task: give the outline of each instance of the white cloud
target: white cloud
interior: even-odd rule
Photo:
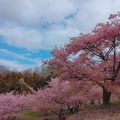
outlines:
[[[70,37],[80,34],[78,33],[80,32],[77,27],[70,26],[65,27],[64,25],[62,26],[59,24],[52,25],[50,29],[45,31],[44,31],[37,29],[32,29],[34,28],[29,29],[23,26],[20,26],[14,23],[7,22],[6,24],[1,26],[0,29],[0,35],[4,37],[5,38],[3,42],[7,43],[9,45],[14,46],[20,48],[24,48],[30,51],[38,50],[42,49],[46,50],[50,50],[54,48],[56,46],[62,46],[66,43],[68,43]]]
[[[29,50],[30,49],[36,50],[40,48],[42,40],[40,32],[34,29],[28,29],[22,26],[14,25],[10,25],[12,24],[8,25],[8,24],[0,28],[0,35],[4,37],[6,39],[4,39],[7,44],[13,46],[20,48],[25,48]]]
[[[22,70],[23,70],[27,67],[29,67],[21,64],[16,61],[9,61],[4,59],[0,59],[0,64],[10,69],[11,70],[15,70],[13,69],[21,71]]]
[[[39,60],[39,64],[35,65],[27,64],[22,64],[17,61],[12,61],[14,60],[9,61],[11,60],[0,59],[0,64],[11,70],[14,70],[21,71],[25,70],[29,68],[35,68],[37,66],[41,66],[41,62]]]
[[[105,22],[111,13],[115,13],[120,10],[120,0],[0,0],[0,36],[4,36],[3,42],[7,43],[9,45],[14,46],[18,48],[24,48],[30,52],[31,52],[42,49],[46,50],[50,50],[54,48],[56,46],[64,45],[64,44],[69,42],[69,38],[73,36],[77,36],[80,32],[85,32],[83,33],[91,32],[91,31],[95,26],[98,22]],[[17,68],[24,69],[25,67],[18,62],[14,61],[9,61],[0,59],[1,64],[11,66],[11,68]],[[11,55],[17,58],[32,61],[32,59],[29,59],[30,56],[26,54],[27,55],[22,55],[8,51],[1,51],[9,55]],[[33,60],[37,64],[40,63],[41,65],[40,59],[37,58]],[[26,68],[28,67],[25,64]]]
[[[3,22],[2,28],[1,26],[0,29],[0,35],[4,36],[6,41],[5,42],[10,45],[13,46],[21,48],[25,48],[29,50],[50,49],[52,49],[55,45],[57,46],[62,45],[68,42],[69,41],[69,37],[78,35],[79,32],[91,32],[91,30],[98,22],[102,22],[106,21],[110,13],[114,13],[120,10],[120,1],[118,0],[100,0],[102,1],[96,0],[44,0],[10,0],[12,1],[4,0],[0,0],[0,20],[8,21],[10,22]],[[46,24],[47,22],[50,23],[51,28],[50,26],[49,30],[44,29],[44,31],[42,31],[41,26],[42,25]],[[65,19],[66,17],[75,13],[76,12],[77,10],[77,12],[74,17],[69,17],[69,19]],[[63,23],[67,26],[64,26],[60,23]]]
[[[2,54],[10,56],[21,59],[28,59],[24,56],[26,55],[20,55],[14,52],[9,51],[6,49],[0,49],[0,53],[2,53]]]
[[[69,42],[69,39],[70,37],[78,35],[80,31],[76,28],[67,28],[65,29],[57,29],[56,31],[56,29],[49,31],[46,32],[44,36],[44,39],[42,49],[50,49],[50,50],[54,48],[56,47],[54,46],[60,47],[61,46],[65,46],[63,45]]]
[[[75,8],[76,9],[70,1],[69,3],[69,0],[36,0],[9,0],[11,1],[5,0],[0,0],[0,18],[4,20],[16,21],[25,24],[38,24],[42,22],[46,22],[49,21],[53,22],[57,20],[58,21],[63,20],[65,16],[69,15],[69,13],[74,12]]]
[[[26,53],[22,54],[20,54],[13,52],[9,51],[6,49],[0,49],[0,53],[6,55],[7,56],[11,56],[15,58],[21,59],[22,60],[26,60],[30,62],[32,62],[36,64],[40,64],[41,63],[41,59],[37,58],[29,58],[25,56],[27,56]]]
[[[75,6],[77,6],[79,9],[78,14],[75,16],[74,21],[74,26],[75,26],[80,30],[84,32],[91,32],[91,29],[93,29],[97,23],[104,22],[106,22],[107,21],[110,14],[115,13],[119,11],[120,11],[120,9],[119,4],[120,6],[120,1],[118,0],[100,0],[102,1],[96,0],[83,0],[85,1],[79,0],[75,1],[76,0],[71,0],[74,1]],[[81,1],[81,4],[79,4],[80,2]]]

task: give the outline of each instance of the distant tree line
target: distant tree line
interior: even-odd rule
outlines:
[[[25,70],[21,72],[15,71],[9,71],[7,70],[1,73],[0,76],[0,94],[9,92],[14,91],[15,95],[17,93],[21,94],[24,93],[26,94],[31,92],[31,91],[26,85],[22,84],[19,83],[20,78],[23,78],[26,84],[32,88],[33,90],[38,91],[39,89],[43,89],[47,84],[48,86],[48,83],[51,79],[52,73],[51,75],[52,71],[50,74],[46,74],[44,71],[44,74],[41,70],[40,72],[38,67],[37,66],[34,70],[30,69]],[[45,70],[48,71],[49,71],[49,69]]]

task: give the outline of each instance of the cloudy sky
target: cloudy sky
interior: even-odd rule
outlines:
[[[0,0],[0,64],[7,67],[11,69],[22,70],[26,69],[30,67],[40,66],[42,64],[42,60],[49,59],[51,56],[50,52],[55,46],[59,47],[69,42],[70,37],[79,35],[80,32],[86,33],[90,32],[95,26],[98,22],[105,22],[111,13],[115,13],[120,10],[120,0]]]

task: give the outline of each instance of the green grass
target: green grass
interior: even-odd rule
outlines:
[[[30,116],[32,117],[37,116],[41,116],[45,114],[41,112],[24,112],[23,115],[26,116]]]
[[[117,101],[114,101],[110,104],[113,105],[120,105],[120,100],[115,100]]]
[[[48,120],[56,120],[57,118],[57,116],[53,114],[46,114],[42,112],[25,112],[21,114],[17,119],[18,120],[42,120],[46,118],[46,117],[50,119]]]
[[[120,100],[117,100],[112,102],[108,105],[105,105],[99,104],[91,106],[90,104],[90,106],[88,105],[84,106],[86,105],[80,107],[79,110],[79,112],[81,112],[87,109],[90,111],[93,110],[97,111],[101,110],[104,111],[102,110],[107,111],[109,112],[107,113],[114,114],[112,113],[117,113],[117,110],[119,113],[120,109]],[[43,112],[36,112],[28,111],[30,112],[25,112],[21,114],[21,116],[16,120],[45,120],[43,119],[47,117],[49,120],[57,120],[58,119],[58,115],[57,117],[56,115],[52,113],[50,114],[46,114]],[[70,115],[69,116],[67,110],[65,114],[67,115],[68,118]]]
[[[40,120],[40,116],[44,115],[42,114],[44,113],[36,112],[25,112],[21,114],[17,120]]]

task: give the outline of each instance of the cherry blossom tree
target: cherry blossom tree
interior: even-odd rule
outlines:
[[[98,105],[99,103],[100,105],[102,98],[102,88],[98,86],[94,86],[90,89],[89,89],[87,98],[89,99],[87,100],[90,100],[91,105],[95,104],[96,101]]]
[[[62,79],[67,80],[74,81],[72,80],[83,81],[92,81],[93,83],[98,85],[102,87],[103,91],[103,104],[107,105],[110,101],[112,90],[110,90],[110,86],[112,85],[114,86],[118,78],[119,79],[120,79],[118,73],[119,75],[120,65],[120,16],[120,12],[119,12],[115,14],[111,14],[109,18],[109,21],[105,23],[101,23],[97,24],[95,28],[93,29],[91,33],[87,34],[85,34],[81,33],[78,37],[73,37],[70,39],[70,43],[65,45],[63,48],[57,49],[58,48],[53,49],[52,54],[53,56],[51,60],[48,60],[43,63],[47,64],[51,66],[54,65],[58,66],[54,74]]]
[[[30,96],[32,95],[25,96],[23,95],[21,96],[11,94],[13,93],[8,93],[4,95],[2,93],[0,96],[0,119],[4,119],[11,118],[14,116],[15,116],[19,115],[22,111],[26,111],[24,110],[30,105],[28,104],[32,103],[32,99],[30,98],[34,98]]]
[[[76,113],[77,112],[80,105],[81,104],[85,104],[92,99],[99,99],[101,94],[101,90],[100,93],[98,88],[99,87],[94,87],[92,83],[91,85],[92,82],[89,82],[89,85],[88,82],[78,81],[71,82],[67,80],[65,81],[58,78],[55,78],[50,81],[48,86],[47,86],[43,89],[42,89],[37,92],[36,91],[35,99],[33,107],[34,112],[35,111],[42,111],[46,112],[50,111],[54,113],[59,116],[60,119],[63,111],[63,110],[67,110],[68,107],[72,108],[70,109],[75,109]],[[95,88],[90,91],[88,90],[91,88]],[[97,91],[94,91],[94,89],[98,89]],[[88,94],[89,91],[89,96]],[[58,112],[59,110],[59,114]]]
[[[59,81],[57,77],[56,79],[52,79],[49,83],[49,86],[45,87],[45,88],[40,90],[36,93],[35,102],[36,103],[33,107],[33,110],[38,111],[42,111],[46,112],[47,111],[51,111],[59,116],[60,119],[63,109],[67,106],[65,106],[66,104],[65,99],[66,95],[65,97],[64,95],[69,88],[69,83],[68,81],[60,82],[60,79]],[[59,114],[54,112],[57,110],[60,110],[60,113]]]

